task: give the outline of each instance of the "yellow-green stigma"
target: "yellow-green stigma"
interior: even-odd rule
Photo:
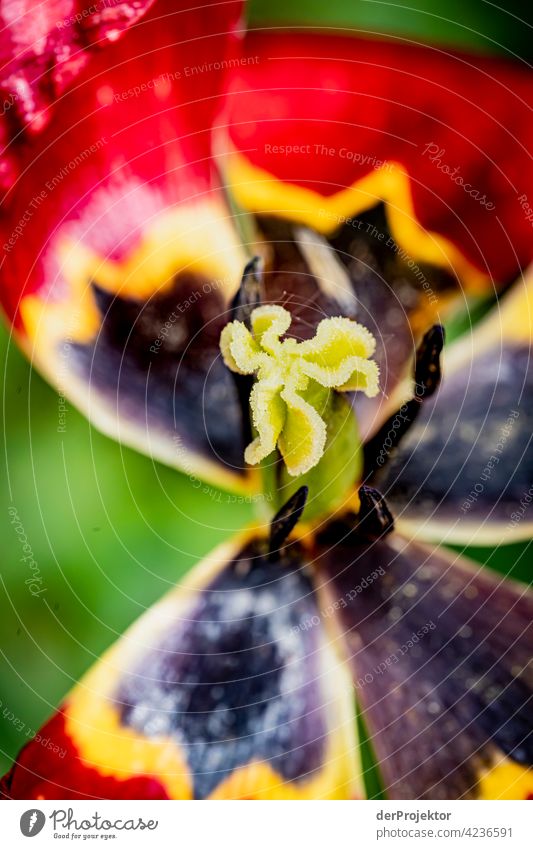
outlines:
[[[250,395],[252,420],[257,436],[245,450],[245,461],[252,466],[259,463],[278,447],[291,476],[303,475],[317,465],[324,452],[327,431],[326,424],[320,414],[318,400],[324,393],[315,391],[320,388],[342,392],[361,390],[370,398],[379,392],[377,363],[368,359],[375,352],[375,338],[365,327],[350,319],[342,317],[327,318],[318,323],[315,338],[301,342],[291,338],[279,339],[290,327],[291,315],[284,307],[264,305],[254,309],[251,315],[251,333],[241,321],[231,321],[222,331],[220,345],[225,364],[234,372],[258,377]]]

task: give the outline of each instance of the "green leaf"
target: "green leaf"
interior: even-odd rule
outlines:
[[[382,800],[387,798],[381,778],[375,755],[363,714],[356,702],[356,718],[358,738],[360,743],[361,762],[363,775],[363,781],[366,793],[366,797],[370,800]]]

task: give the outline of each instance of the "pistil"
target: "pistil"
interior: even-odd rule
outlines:
[[[375,340],[371,333],[359,323],[344,317],[327,318],[320,322],[314,338],[301,342],[285,336],[291,325],[291,314],[281,306],[264,305],[251,310],[248,328],[243,321],[233,320],[222,331],[220,343],[224,362],[235,374],[256,376],[250,399],[253,426],[257,435],[245,450],[245,461],[252,465],[258,464],[278,448],[290,475],[296,477],[307,473],[319,463],[326,447],[328,410],[333,392],[363,391],[369,398],[375,396],[379,390],[377,363],[370,359],[375,349]]]

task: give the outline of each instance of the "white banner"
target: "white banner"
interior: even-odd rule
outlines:
[[[37,801],[34,806],[28,802],[0,802],[0,823],[1,845],[7,849],[32,846],[36,848],[69,844],[124,847],[183,846],[193,849],[310,849],[366,849],[370,847],[424,849],[442,847],[473,848],[529,849],[533,846],[532,809],[527,802],[381,802],[377,801],[329,802],[277,802],[67,801]]]

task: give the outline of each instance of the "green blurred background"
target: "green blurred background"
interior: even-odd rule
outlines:
[[[248,20],[252,26],[261,27],[271,25],[284,26],[291,25],[353,30],[354,34],[385,35],[422,43],[439,44],[446,47],[524,59],[530,61],[533,57],[533,44],[532,33],[533,7],[523,0],[509,0],[499,4],[485,0],[377,0],[257,0],[248,2]]]
[[[4,483],[0,495],[0,533],[3,540],[0,579],[0,772],[5,770],[30,733],[38,729],[85,670],[151,603],[162,596],[200,557],[252,518],[250,505],[231,503],[216,491],[195,488],[186,476],[144,458],[100,435],[69,405],[65,433],[58,433],[58,396],[31,368],[2,326],[0,330],[0,359],[4,366],[2,373]],[[420,0],[409,4],[417,12],[406,12],[405,5],[357,0],[338,0],[330,5],[311,0],[253,0],[250,17],[255,25],[296,22],[380,29],[453,45],[521,55],[531,55],[530,27],[517,23],[512,13],[526,14],[522,4],[511,2],[504,11],[484,2]],[[470,555],[498,570],[527,579],[527,545],[518,545],[494,550],[470,550]],[[39,597],[32,596],[25,581],[29,573],[8,509],[15,507],[42,575],[44,591]],[[370,795],[380,792],[369,747],[364,746],[364,758]]]

